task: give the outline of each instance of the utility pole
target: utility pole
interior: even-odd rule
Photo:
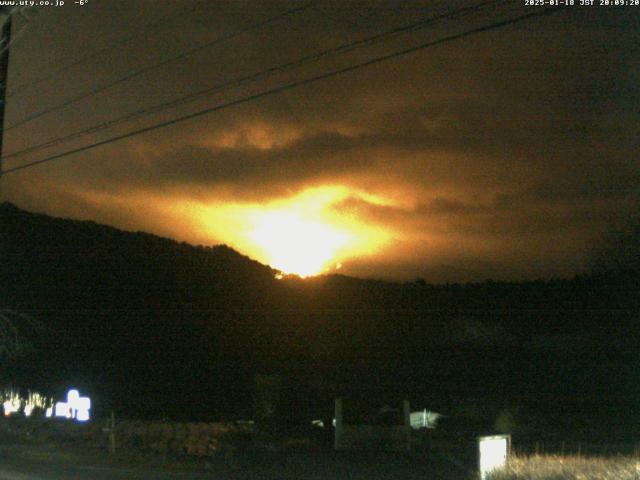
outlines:
[[[11,37],[12,15],[13,8],[4,6],[0,8],[0,21],[2,24],[0,38],[0,130],[0,196],[2,191],[3,162],[2,157],[3,153],[4,123],[6,99],[9,59],[9,48]]]

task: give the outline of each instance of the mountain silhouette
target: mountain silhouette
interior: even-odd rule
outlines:
[[[97,412],[114,409],[124,416],[200,419],[251,416],[254,375],[276,372],[296,379],[287,396],[313,410],[315,404],[326,405],[335,394],[353,393],[412,398],[413,403],[451,409],[463,398],[482,398],[519,404],[541,400],[582,399],[585,410],[593,408],[593,398],[625,411],[619,400],[637,392],[638,291],[640,285],[638,271],[601,272],[569,279],[547,279],[538,281],[432,285],[420,280],[405,283],[331,275],[302,279],[294,277],[276,278],[277,270],[248,258],[226,246],[195,246],[140,232],[126,232],[92,222],[61,219],[27,212],[5,202],[0,205],[0,308],[9,308],[45,324],[46,334],[33,339],[36,349],[7,368],[3,382],[57,393],[73,385],[94,396]]]

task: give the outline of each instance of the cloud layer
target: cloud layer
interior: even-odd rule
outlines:
[[[254,205],[292,198],[309,188],[339,185],[355,193],[327,206],[333,214],[391,232],[393,241],[375,255],[356,256],[344,262],[344,272],[370,276],[411,278],[420,275],[434,281],[529,277],[553,274],[568,275],[584,270],[594,245],[613,227],[620,228],[638,206],[640,179],[637,134],[640,93],[638,13],[629,9],[579,8],[456,41],[149,133],[6,177],[4,195],[19,205],[57,215],[69,215],[204,243],[226,242],[225,226],[204,232],[196,218],[184,218],[172,205]],[[408,2],[405,6],[373,1],[321,4],[187,58],[7,134],[8,151],[168,99],[426,17],[463,3]],[[93,85],[193,45],[232,32],[291,8],[292,2],[234,2],[200,5],[191,17],[187,11],[162,35],[151,35],[76,71],[55,93],[67,99]],[[71,37],[104,31],[109,24],[160,16],[155,3],[138,2],[128,11],[113,1],[113,8],[96,6],[70,16],[64,28],[61,12],[44,11],[31,37],[13,54],[10,82],[21,83],[36,72],[52,68],[49,58],[73,58],[79,54]],[[524,11],[505,3],[490,12],[453,21],[284,73],[77,141],[77,145],[256,92]],[[9,124],[53,101],[47,91],[36,90],[9,103]],[[61,37],[43,50],[47,28],[56,28]],[[386,200],[378,203],[358,194],[365,191]],[[180,39],[168,47],[167,34]]]

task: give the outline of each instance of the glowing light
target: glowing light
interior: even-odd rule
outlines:
[[[19,392],[12,389],[5,389],[3,392],[3,400],[4,398],[3,407],[5,416],[9,416],[20,411],[23,402]]]
[[[510,443],[510,435],[501,435],[499,436],[478,437],[479,447],[479,467],[481,480],[487,479],[490,473],[505,467],[507,462]]]
[[[87,397],[81,397],[78,401],[77,407],[76,420],[81,421],[88,421],[90,417],[89,412],[91,405],[90,399]]]
[[[6,389],[1,393],[3,400],[3,407],[5,416],[9,416],[13,414],[18,413],[22,410],[25,416],[29,417],[38,409],[44,411],[47,406],[51,404],[51,400],[43,396],[36,392],[29,391],[26,398],[22,396],[19,391],[11,389]]]
[[[350,235],[336,230],[319,222],[307,220],[294,213],[282,212],[272,212],[258,215],[256,226],[250,237],[265,251],[269,258],[269,263],[283,271],[304,276],[314,275],[322,272],[328,262],[333,259],[339,249],[350,240]]]
[[[10,416],[10,415],[19,411],[21,406],[21,402],[20,399],[14,400],[16,399],[7,399],[3,404],[4,412],[5,416]]]
[[[443,415],[441,414],[424,409],[423,411],[412,412],[410,415],[410,424],[413,429],[427,428],[434,429],[438,421]]]
[[[51,402],[51,399],[43,396],[36,392],[29,392],[24,409],[25,416],[29,416],[37,409],[42,412]]]
[[[305,277],[343,268],[351,258],[375,254],[390,241],[391,236],[389,232],[356,216],[353,211],[341,207],[342,203],[354,200],[377,206],[390,205],[391,201],[343,186],[323,186],[308,189],[291,196],[259,204],[250,203],[234,204],[227,202],[205,206],[189,203],[173,209],[187,209],[182,213],[201,220],[210,236],[229,245],[247,255],[280,271],[276,278],[281,279],[289,273]]]
[[[67,403],[72,406],[75,406],[78,402],[80,397],[79,394],[78,390],[72,389],[68,391],[67,396]]]
[[[67,402],[56,402],[55,407],[55,416],[70,419],[74,419],[78,421],[86,421],[90,419],[90,414],[91,402],[89,397],[81,397],[78,390],[72,389],[67,394]]]
[[[55,417],[71,418],[71,412],[67,402],[56,402],[55,405]]]

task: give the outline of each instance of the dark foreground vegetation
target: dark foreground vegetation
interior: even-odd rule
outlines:
[[[151,437],[138,436],[134,443],[124,429],[119,429],[118,448],[114,454],[108,454],[108,437],[102,433],[100,423],[76,424],[57,420],[37,421],[16,419],[0,419],[0,455],[3,460],[0,470],[0,478],[8,467],[15,466],[11,472],[28,473],[48,472],[54,476],[34,476],[29,478],[65,478],[119,479],[173,478],[280,479],[348,479],[435,478],[469,480],[474,477],[475,460],[472,450],[431,449],[418,434],[411,451],[390,452],[380,451],[334,452],[331,444],[319,435],[288,436],[266,443],[259,436],[234,433],[221,435],[213,448],[200,451],[187,448],[169,451],[161,446],[162,429],[154,428]],[[164,422],[164,427],[177,427],[178,425]],[[161,421],[146,427],[162,425]],[[209,446],[207,442],[199,441],[200,445]]]
[[[206,438],[201,435],[207,425],[199,423],[185,424],[164,421],[146,422],[122,422],[118,428],[116,453],[109,453],[109,440],[100,421],[81,424],[59,420],[39,420],[19,418],[0,419],[0,478],[61,479],[89,478],[96,480],[190,479],[194,480],[214,478],[239,479],[350,479],[422,479],[477,480],[477,446],[474,438],[465,438],[442,431],[424,430],[414,432],[410,450],[392,452],[375,450],[333,451],[331,440],[319,431],[296,432],[267,441],[255,431],[227,423],[210,425],[216,433]],[[563,450],[570,452],[576,447],[589,453],[560,453],[560,446],[544,445],[537,445],[539,453],[526,454],[518,448],[513,452],[505,469],[491,475],[489,480],[636,480],[640,471],[640,459],[637,445],[599,445],[597,454],[594,445],[561,445]],[[195,435],[179,448],[172,448],[162,440],[172,438],[167,432],[173,429],[182,429]]]
[[[208,421],[252,418],[254,411],[256,374],[280,374],[276,428],[283,433],[319,417],[331,422],[334,396],[343,396],[362,411],[373,405],[396,404],[407,397],[415,410],[426,408],[446,414],[441,428],[473,438],[475,434],[507,431],[524,439],[622,441],[633,438],[640,394],[639,310],[640,277],[637,270],[602,271],[569,279],[554,279],[515,283],[490,281],[473,284],[430,285],[422,281],[399,283],[358,279],[335,275],[303,280],[274,278],[275,271],[225,247],[197,247],[142,233],[129,233],[92,223],[57,219],[25,212],[7,203],[0,206],[0,304],[43,323],[48,333],[33,336],[34,352],[3,371],[3,382],[60,395],[72,384],[93,397],[97,417],[113,410],[128,418],[163,418]]]

